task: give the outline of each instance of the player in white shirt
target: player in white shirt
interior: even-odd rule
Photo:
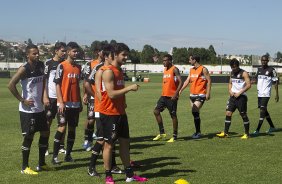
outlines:
[[[259,132],[265,118],[267,120],[270,126],[270,127],[266,133],[270,133],[274,131],[275,131],[275,127],[272,121],[269,113],[267,109],[268,102],[270,98],[271,94],[271,90],[273,82],[275,83],[275,90],[276,94],[275,97],[275,101],[278,102],[279,101],[278,86],[278,79],[277,74],[274,68],[268,66],[269,58],[266,54],[261,57],[261,66],[258,70],[256,76],[257,87],[258,95],[258,108],[260,108],[260,116],[257,128],[256,129],[253,134],[254,135],[259,135]]]
[[[249,119],[247,115],[247,103],[248,99],[247,98],[246,91],[251,88],[251,84],[250,79],[248,73],[239,67],[239,61],[236,59],[232,59],[230,62],[230,66],[232,70],[230,78],[229,87],[228,86],[230,97],[227,103],[226,111],[225,126],[224,131],[215,135],[221,138],[228,136],[229,126],[230,128],[231,122],[231,118],[233,113],[237,108],[242,118],[244,124],[245,132],[241,139],[248,139],[249,137],[249,125],[250,127]]]

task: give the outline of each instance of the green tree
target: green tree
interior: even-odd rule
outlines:
[[[141,56],[140,52],[136,51],[138,50],[131,49],[129,56],[129,60],[130,59],[132,63],[140,63],[140,54]]]
[[[173,51],[173,63],[176,64],[187,64],[188,62],[189,57],[188,53],[188,49],[184,47],[185,48],[175,48],[174,46]]]
[[[152,63],[154,62],[153,57],[157,54],[156,51],[158,50],[154,49],[151,45],[144,45],[143,49],[141,53],[141,62],[139,63]]]

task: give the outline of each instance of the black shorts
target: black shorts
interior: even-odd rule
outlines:
[[[28,134],[32,134],[38,131],[49,131],[49,130],[46,118],[45,113],[44,111],[37,113],[29,113],[21,112],[20,110],[20,118],[22,133],[24,135]]]
[[[98,140],[103,139],[103,129],[100,118],[99,112],[95,112],[95,116],[96,126],[96,133],[95,133],[97,137]]]
[[[50,104],[49,106],[45,106],[45,110],[46,116],[48,120],[53,120],[56,116],[58,110],[57,109],[57,99],[55,98],[49,98]]]
[[[233,97],[230,97],[227,103],[226,111],[234,112],[237,108],[240,113],[246,113],[247,111],[247,103],[248,99],[247,96],[243,95],[240,95],[240,96],[236,98],[232,96]]]
[[[206,99],[206,97],[204,97],[197,95],[192,95],[194,96],[190,96],[190,99],[192,103],[196,102],[197,101],[201,102],[203,105]]]
[[[87,116],[88,120],[93,119],[95,119],[94,110],[94,99],[89,99],[87,105]]]
[[[178,99],[174,100],[171,100],[171,97],[161,96],[158,101],[156,107],[154,108],[160,111],[160,112],[164,111],[165,108],[167,108],[170,114],[176,116],[177,108]]]
[[[127,116],[126,114],[122,115],[107,115],[100,113],[100,116],[101,124],[103,128],[103,137],[105,141],[113,141],[113,143],[116,139],[121,138],[129,139],[129,129]]]
[[[63,125],[67,125],[71,127],[76,127],[78,126],[79,118],[80,109],[78,108],[66,108],[64,112],[64,114],[57,113],[58,125],[58,126]]]
[[[267,107],[270,97],[258,97],[258,108],[263,107]]]

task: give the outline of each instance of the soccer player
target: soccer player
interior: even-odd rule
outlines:
[[[93,139],[93,135],[95,138],[94,129],[95,120],[94,111],[94,97],[95,96],[89,95],[85,89],[85,85],[86,81],[89,77],[89,76],[93,69],[96,71],[96,66],[100,64],[103,60],[104,59],[102,53],[102,46],[99,46],[101,47],[94,50],[94,54],[96,58],[90,62],[87,62],[83,68],[84,80],[84,86],[83,91],[84,89],[83,103],[86,104],[87,104],[87,118],[84,125],[84,138],[83,149],[87,150],[85,151],[90,151],[92,146]]]
[[[39,61],[39,51],[36,45],[28,45],[26,48],[27,62],[22,65],[17,71],[10,81],[8,87],[10,91],[20,103],[19,104],[19,109],[21,126],[23,138],[22,148],[22,169],[20,173],[30,175],[36,175],[39,173],[32,170],[29,166],[29,157],[31,145],[33,141],[34,135],[38,130],[40,132],[39,145],[39,164],[36,171],[47,170],[54,170],[45,164],[45,154],[48,144],[49,129],[44,111],[42,100],[45,81],[44,76],[44,63]],[[22,95],[20,95],[18,91],[16,86],[20,81],[22,88]]]
[[[192,136],[193,139],[199,139],[201,136],[201,127],[200,110],[202,107],[205,101],[207,101],[210,99],[211,87],[211,80],[208,69],[202,65],[200,63],[200,57],[195,55],[189,57],[189,63],[193,66],[190,70],[189,74],[180,91],[180,95],[184,89],[190,84],[190,102],[192,110],[192,114],[194,118],[194,123],[196,131]]]
[[[121,66],[127,59],[129,51],[128,46],[122,43],[117,43],[115,46],[114,60],[112,61],[112,65],[107,67],[103,72],[102,76],[103,88],[101,92],[102,96],[101,101],[99,105],[99,114],[101,122],[103,129],[104,140],[105,140],[103,152],[103,157],[106,176],[106,184],[113,184],[115,183],[112,176],[111,170],[111,166],[112,150],[114,143],[117,139],[119,140],[120,156],[125,169],[126,177],[126,182],[137,181],[145,181],[148,179],[134,175],[133,171],[130,165],[129,142],[129,129],[127,117],[125,110],[126,106],[125,98],[125,94],[130,91],[138,91],[138,85],[136,84],[130,85],[126,87],[124,85],[124,81]]]
[[[230,62],[230,66],[232,70],[228,87],[229,91],[230,97],[227,103],[225,125],[224,131],[215,135],[221,138],[228,136],[228,132],[231,124],[231,118],[233,113],[237,108],[242,118],[244,124],[245,132],[241,139],[248,139],[249,137],[249,128],[250,124],[249,119],[247,115],[247,96],[246,91],[250,89],[251,88],[251,84],[250,79],[248,73],[239,67],[239,61],[236,59],[232,59]]]
[[[275,90],[276,94],[275,97],[275,101],[278,102],[279,101],[278,86],[278,79],[277,74],[274,68],[268,66],[269,58],[266,54],[261,57],[261,65],[262,65],[258,70],[256,74],[257,83],[258,99],[258,108],[260,108],[260,116],[259,120],[258,125],[253,135],[259,135],[259,132],[265,118],[268,122],[270,126],[270,127],[266,133],[270,133],[274,131],[275,131],[275,127],[272,121],[269,113],[267,109],[268,102],[270,98],[271,94],[272,83],[274,80],[275,84]]]
[[[183,83],[180,74],[179,69],[175,66],[173,65],[172,61],[172,57],[170,54],[166,54],[163,58],[163,64],[165,68],[164,67],[163,77],[162,92],[161,97],[160,97],[154,110],[154,114],[159,127],[159,132],[161,133],[157,135],[153,140],[156,141],[160,140],[166,137],[165,131],[164,129],[163,120],[160,112],[161,112],[166,108],[167,108],[169,112],[172,119],[173,129],[173,137],[168,140],[167,142],[173,142],[177,139],[178,129],[177,107],[177,106],[179,91],[181,88]]]
[[[79,51],[79,45],[75,42],[69,42],[67,45],[67,59],[59,64],[56,71],[56,75],[54,81],[56,83],[56,87],[57,101],[59,117],[60,117],[57,131],[55,135],[54,144],[53,156],[52,163],[54,164],[58,164],[60,163],[58,159],[58,154],[60,147],[60,141],[62,138],[67,126],[68,126],[67,145],[66,155],[64,160],[67,162],[73,162],[71,154],[75,139],[75,131],[78,124],[79,118],[79,114],[82,110],[82,105],[80,93],[80,89],[79,82],[81,78],[81,66],[76,63],[75,61],[77,58]]]
[[[43,100],[45,107],[45,111],[49,128],[50,129],[52,122],[52,120],[56,117],[57,111],[57,100],[56,89],[56,85],[54,81],[55,76],[57,67],[61,61],[62,62],[65,58],[66,52],[66,44],[63,42],[58,42],[55,44],[54,51],[54,57],[46,62],[45,65],[45,70],[46,86],[44,92],[44,96]],[[66,153],[66,151],[64,147],[64,135],[60,141],[60,148],[59,153]],[[48,148],[47,149],[45,155],[45,156],[49,155]]]
[[[94,107],[96,118],[96,130],[97,140],[93,147],[91,148],[92,152],[89,166],[88,170],[88,174],[91,176],[101,176],[97,173],[96,168],[96,163],[101,150],[102,150],[104,142],[103,139],[103,134],[101,124],[99,117],[99,111],[98,107],[101,100],[101,92],[100,88],[102,88],[101,79],[103,71],[103,66],[109,66],[111,63],[113,59],[114,48],[112,45],[108,44],[103,46],[102,52],[102,56],[105,60],[99,63],[99,64],[95,66],[88,78],[86,79],[85,84],[85,88],[88,94],[92,96],[94,96]],[[111,171],[112,173],[121,174],[123,173],[121,169],[117,166],[115,158],[115,149],[113,149],[112,156],[112,167]],[[98,89],[97,91],[95,86],[97,82]]]

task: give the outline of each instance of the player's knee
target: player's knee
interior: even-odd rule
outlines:
[[[160,110],[156,109],[155,108],[153,112],[154,114],[155,115],[160,115]]]
[[[88,114],[88,119],[90,123],[91,120],[93,124],[94,120],[95,116],[93,111],[90,111]]]
[[[230,116],[231,117],[232,116],[232,112],[230,111],[226,111],[226,116]]]
[[[246,112],[240,112],[240,114],[244,122],[248,122],[249,120]]]
[[[176,111],[171,111],[170,114],[171,118],[173,119],[177,118],[177,114]]]
[[[260,107],[260,114],[266,115],[267,110],[266,107]]]
[[[90,119],[87,125],[87,129],[89,130],[93,130],[94,128],[94,120],[92,118],[92,122]]]

